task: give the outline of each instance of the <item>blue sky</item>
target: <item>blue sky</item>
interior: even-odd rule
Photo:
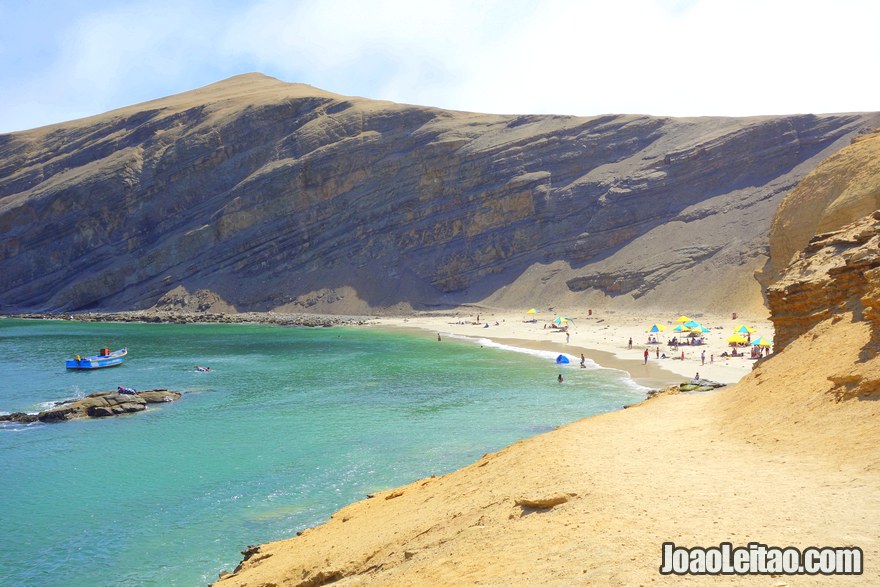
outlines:
[[[880,77],[876,73],[880,49],[875,30],[880,20],[880,3],[872,0],[798,1],[788,0],[543,0],[444,0],[214,0],[0,0],[0,134],[87,116],[203,86],[236,74],[258,71],[289,82],[304,82],[335,93],[479,112],[589,115],[623,113],[683,116],[812,113],[880,110]]]

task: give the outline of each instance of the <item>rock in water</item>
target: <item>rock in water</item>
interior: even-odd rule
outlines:
[[[181,397],[181,393],[162,389],[134,393],[132,394],[121,394],[114,392],[100,392],[91,394],[81,399],[63,401],[54,408],[39,413],[34,417],[41,422],[58,422],[87,417],[100,418],[138,412],[145,410],[148,403],[157,403],[175,401]]]

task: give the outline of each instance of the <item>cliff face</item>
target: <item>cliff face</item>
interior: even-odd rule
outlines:
[[[880,341],[880,248],[880,209],[864,218],[839,230],[815,236],[796,260],[787,269],[783,277],[768,289],[768,299],[775,332],[775,343],[777,350],[783,349],[792,341],[828,318],[838,321],[850,316],[850,320],[867,320],[871,326],[871,338],[875,343]],[[877,353],[873,346],[865,352],[872,355]]]
[[[816,234],[834,231],[880,208],[880,130],[855,138],[852,145],[847,146],[824,161],[814,170],[781,202],[772,222],[770,236],[771,257],[762,280],[768,285],[779,278],[796,253],[800,252]]]
[[[573,117],[481,115],[349,98],[251,73],[191,92],[68,123],[0,137],[0,311],[145,308],[176,288],[205,291],[240,310],[301,309],[348,313],[394,307],[432,307],[487,300],[508,307],[541,302],[636,298],[675,306],[692,300],[708,311],[733,295],[760,303],[760,290],[750,275],[766,261],[769,220],[781,196],[819,161],[880,121],[876,114],[679,119],[632,116]]]
[[[880,459],[876,449],[880,435],[880,330],[880,212],[876,193],[880,183],[880,134],[873,133],[858,140],[820,164],[799,186],[786,196],[774,219],[771,237],[771,262],[763,277],[775,280],[768,289],[768,304],[775,331],[775,353],[720,399],[727,430],[752,442],[762,439],[821,450],[839,463],[869,457],[866,470],[880,470]],[[792,256],[788,248],[803,241],[803,249]]]

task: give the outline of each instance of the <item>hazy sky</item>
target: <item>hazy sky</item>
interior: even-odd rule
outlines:
[[[675,116],[816,113],[880,110],[879,40],[880,3],[875,0],[487,0],[142,0],[0,0],[0,133],[78,118],[196,88],[241,73],[258,71],[289,82],[304,82],[336,93],[479,112],[575,114],[634,113]]]

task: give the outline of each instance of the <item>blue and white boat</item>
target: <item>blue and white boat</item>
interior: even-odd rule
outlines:
[[[121,365],[127,355],[127,348],[125,348],[111,352],[109,348],[102,348],[97,356],[83,357],[77,355],[75,358],[66,360],[66,369],[83,370],[111,367]]]

